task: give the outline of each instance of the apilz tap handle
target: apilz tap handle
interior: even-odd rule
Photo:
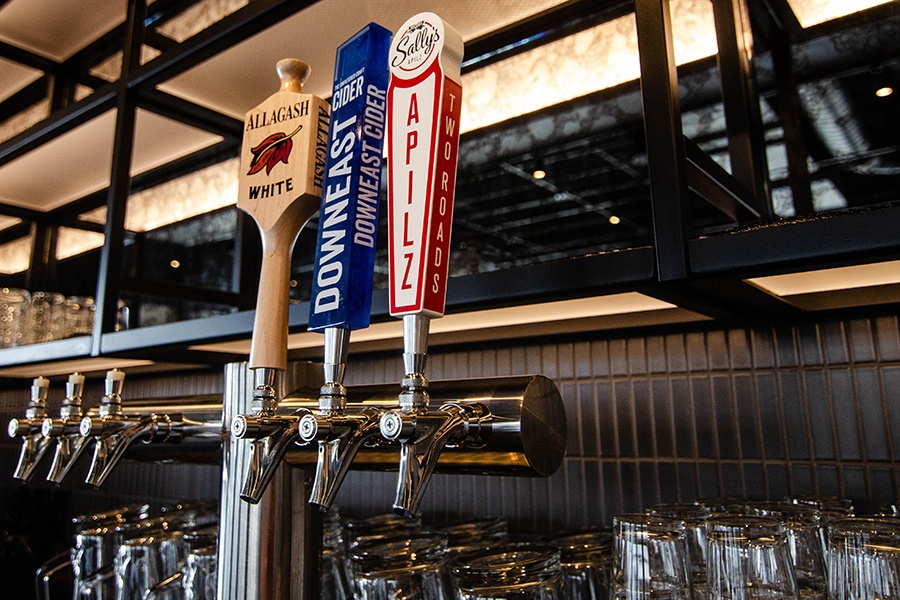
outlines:
[[[431,317],[443,316],[445,305],[459,140],[459,122],[462,98],[460,71],[463,49],[462,36],[437,15],[425,12],[414,16],[403,24],[393,38],[390,51],[391,82],[388,90],[389,222],[390,313],[394,316],[422,313]]]

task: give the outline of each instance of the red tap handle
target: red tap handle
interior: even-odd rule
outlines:
[[[459,137],[459,123],[462,95],[460,71],[463,52],[463,40],[459,33],[433,13],[425,12],[412,17],[403,24],[393,38],[389,56],[391,76],[388,92],[389,214],[390,313],[395,316],[422,314],[432,317],[443,316],[445,304]]]

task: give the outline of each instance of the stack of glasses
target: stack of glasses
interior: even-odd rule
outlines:
[[[88,336],[92,334],[96,309],[94,297],[89,296],[72,296],[66,297],[56,292],[40,291],[30,292],[24,289],[4,287],[0,289],[0,348],[8,348],[63,339],[78,336]],[[115,329],[117,331],[128,328],[128,308],[123,301],[119,301]]]
[[[39,600],[59,597],[59,587],[66,588],[64,596],[82,599],[155,600],[213,600],[216,596],[216,560],[217,514],[216,502],[199,501],[190,503],[180,503],[164,507],[155,515],[150,514],[148,505],[131,505],[72,519],[75,530],[75,543],[73,548],[53,558],[38,569],[36,576],[36,587]]]
[[[334,516],[326,523],[321,598],[329,600],[360,599],[484,600],[514,598],[518,600],[556,600],[564,598],[608,598],[612,535],[609,531],[577,533],[549,541],[510,542],[506,519],[500,518],[464,519],[445,526],[424,527],[420,519],[409,520],[392,515],[380,515],[364,519],[340,521]]]
[[[646,598],[738,600],[825,599],[858,600],[878,598],[900,598],[900,520],[888,513],[870,518],[854,517],[850,503],[827,500],[793,499],[780,502],[749,502],[732,500],[693,505],[660,505],[645,513],[618,515],[614,521],[615,542],[611,597],[617,600]]]

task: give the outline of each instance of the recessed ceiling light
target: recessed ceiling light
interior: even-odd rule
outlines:
[[[536,169],[532,174],[534,178],[539,180],[545,178],[546,176],[546,172],[542,169]]]
[[[885,97],[890,96],[893,92],[893,88],[889,86],[882,86],[876,90],[875,95],[879,97]]]
[[[612,215],[608,219],[610,224],[615,225],[620,224],[621,220],[618,216],[614,215]]]

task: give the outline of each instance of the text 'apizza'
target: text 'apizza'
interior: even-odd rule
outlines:
[[[395,316],[417,313],[439,316],[444,313],[458,152],[459,124],[462,96],[460,69],[464,44],[460,34],[433,13],[422,13],[410,19],[399,29],[392,41],[390,55],[391,82],[388,89],[389,219],[390,257],[390,313]]]

